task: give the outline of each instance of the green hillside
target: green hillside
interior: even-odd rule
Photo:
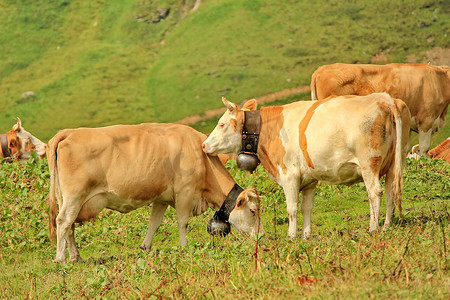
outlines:
[[[120,123],[169,122],[222,105],[219,97],[223,95],[236,102],[280,90],[308,84],[312,73],[318,66],[335,62],[368,63],[378,54],[387,59],[378,62],[406,62],[408,56],[413,54],[420,60],[424,59],[424,51],[439,48],[450,49],[450,1],[407,1],[393,0],[371,1],[313,1],[203,0],[194,12],[195,0],[122,1],[118,0],[99,1],[61,0],[8,1],[2,0],[0,4],[0,133],[9,130],[13,124],[13,117],[19,116],[28,130],[47,142],[59,129],[83,126],[100,126]],[[26,91],[34,91],[34,97],[24,99],[20,96]],[[442,136],[450,134],[448,125]]]

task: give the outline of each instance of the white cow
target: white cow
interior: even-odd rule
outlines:
[[[318,101],[302,101],[276,107],[265,107],[260,109],[260,129],[257,156],[271,178],[282,186],[286,197],[289,226],[288,236],[295,238],[297,234],[297,206],[300,190],[302,194],[302,209],[304,221],[303,238],[307,239],[311,233],[310,218],[317,182],[351,185],[361,181],[365,182],[370,202],[370,230],[377,230],[382,190],[379,177],[386,175],[386,213],[385,228],[391,224],[395,202],[401,211],[402,172],[407,150],[408,134],[410,126],[410,113],[404,102],[392,99],[387,93],[376,93],[366,96],[350,96],[332,97]],[[223,98],[227,110],[221,118],[213,131],[203,144],[204,151],[212,156],[221,153],[236,155],[241,151],[242,141],[242,131],[245,120],[244,110],[256,110],[256,101],[250,99],[241,110],[234,104]]]

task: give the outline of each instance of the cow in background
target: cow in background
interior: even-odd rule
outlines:
[[[389,64],[385,65],[351,64],[336,63],[336,64],[321,66],[313,73],[311,83],[311,94],[312,100],[320,100],[332,95],[366,95],[376,92],[387,92],[394,98],[402,99],[407,105],[412,116],[411,130],[419,133],[419,147],[421,155],[426,155],[430,147],[430,136],[445,124],[445,119],[450,103],[450,68],[443,66],[442,67],[423,64]]]
[[[385,93],[376,93],[366,96],[351,96],[331,97],[318,101],[301,101],[277,107],[264,107],[260,109],[260,129],[256,155],[272,179],[282,186],[285,194],[289,221],[288,235],[293,238],[297,236],[297,215],[299,191],[303,192],[301,206],[304,220],[303,239],[307,239],[311,233],[310,221],[314,195],[318,182],[350,185],[363,181],[367,188],[370,206],[370,231],[377,230],[382,191],[380,177],[386,174],[386,216],[384,228],[388,227],[392,221],[394,202],[398,207],[401,216],[402,173],[407,151],[408,135],[410,128],[410,113],[404,102],[393,98]],[[236,155],[241,151],[245,118],[245,110],[256,110],[256,100],[249,100],[240,110],[237,105],[222,98],[227,110],[219,120],[218,124],[203,144],[204,152],[214,156],[220,153]]]
[[[440,144],[431,150],[427,153],[431,158],[438,159],[442,159],[448,162],[450,162],[450,137],[449,137]],[[420,154],[419,145],[417,144],[412,147],[411,153],[408,154],[408,158],[410,158],[419,159],[421,155]]]
[[[140,125],[121,125],[98,128],[65,129],[59,132],[49,141],[48,162],[50,171],[49,216],[49,235],[52,240],[57,239],[57,249],[55,262],[66,263],[66,243],[68,247],[70,261],[77,261],[81,259],[74,238],[75,223],[80,223],[96,217],[102,209],[107,208],[126,213],[148,204],[152,203],[152,207],[147,234],[140,248],[150,251],[154,234],[161,223],[164,213],[169,205],[176,209],[179,234],[179,244],[183,246],[187,244],[186,234],[189,217],[199,215],[211,207],[218,211],[234,187],[236,183],[218,158],[208,156],[202,152],[202,142],[206,139],[205,135],[185,125],[169,124],[142,124]],[[256,192],[252,189],[236,193],[235,207],[231,207],[230,223],[239,230],[239,226],[253,226],[257,219],[258,201]]]
[[[36,153],[37,157],[44,158],[46,154],[46,144],[41,141],[37,138],[32,135],[23,128],[21,119],[16,117],[16,123],[9,132],[0,135],[0,141],[1,145],[0,150],[0,157],[7,161],[15,160],[24,161],[28,160],[31,156],[31,153]]]

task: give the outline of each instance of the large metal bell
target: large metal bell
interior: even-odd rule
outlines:
[[[221,236],[223,237],[230,233],[231,229],[230,223],[226,221],[218,219],[213,217],[208,221],[207,228],[208,233],[213,236]]]
[[[240,153],[237,157],[236,161],[237,163],[238,168],[245,171],[253,172],[259,164],[259,160],[257,156],[253,154],[244,153]]]

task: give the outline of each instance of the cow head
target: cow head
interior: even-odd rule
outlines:
[[[2,137],[2,149],[6,147],[5,151],[2,150],[2,157],[6,158],[11,157],[12,159],[25,161],[31,157],[31,153],[36,153],[36,155],[42,158],[45,157],[46,151],[46,144],[41,141],[32,135],[23,128],[20,118],[16,118],[16,123],[9,132],[6,133],[4,137]]]
[[[232,226],[239,232],[245,235],[255,236],[259,232],[264,232],[262,224],[260,220],[259,212],[259,208],[260,198],[254,189],[247,189],[242,192],[238,197],[234,208],[231,212],[229,217],[229,221]]]
[[[237,105],[222,97],[222,101],[228,110],[223,115],[219,120],[218,124],[208,137],[203,143],[202,147],[204,152],[211,155],[215,155],[222,153],[236,155],[240,152],[242,145],[242,137],[241,137],[244,120],[244,110],[255,110],[257,106],[256,100],[250,100],[245,103],[242,109],[238,109]]]

